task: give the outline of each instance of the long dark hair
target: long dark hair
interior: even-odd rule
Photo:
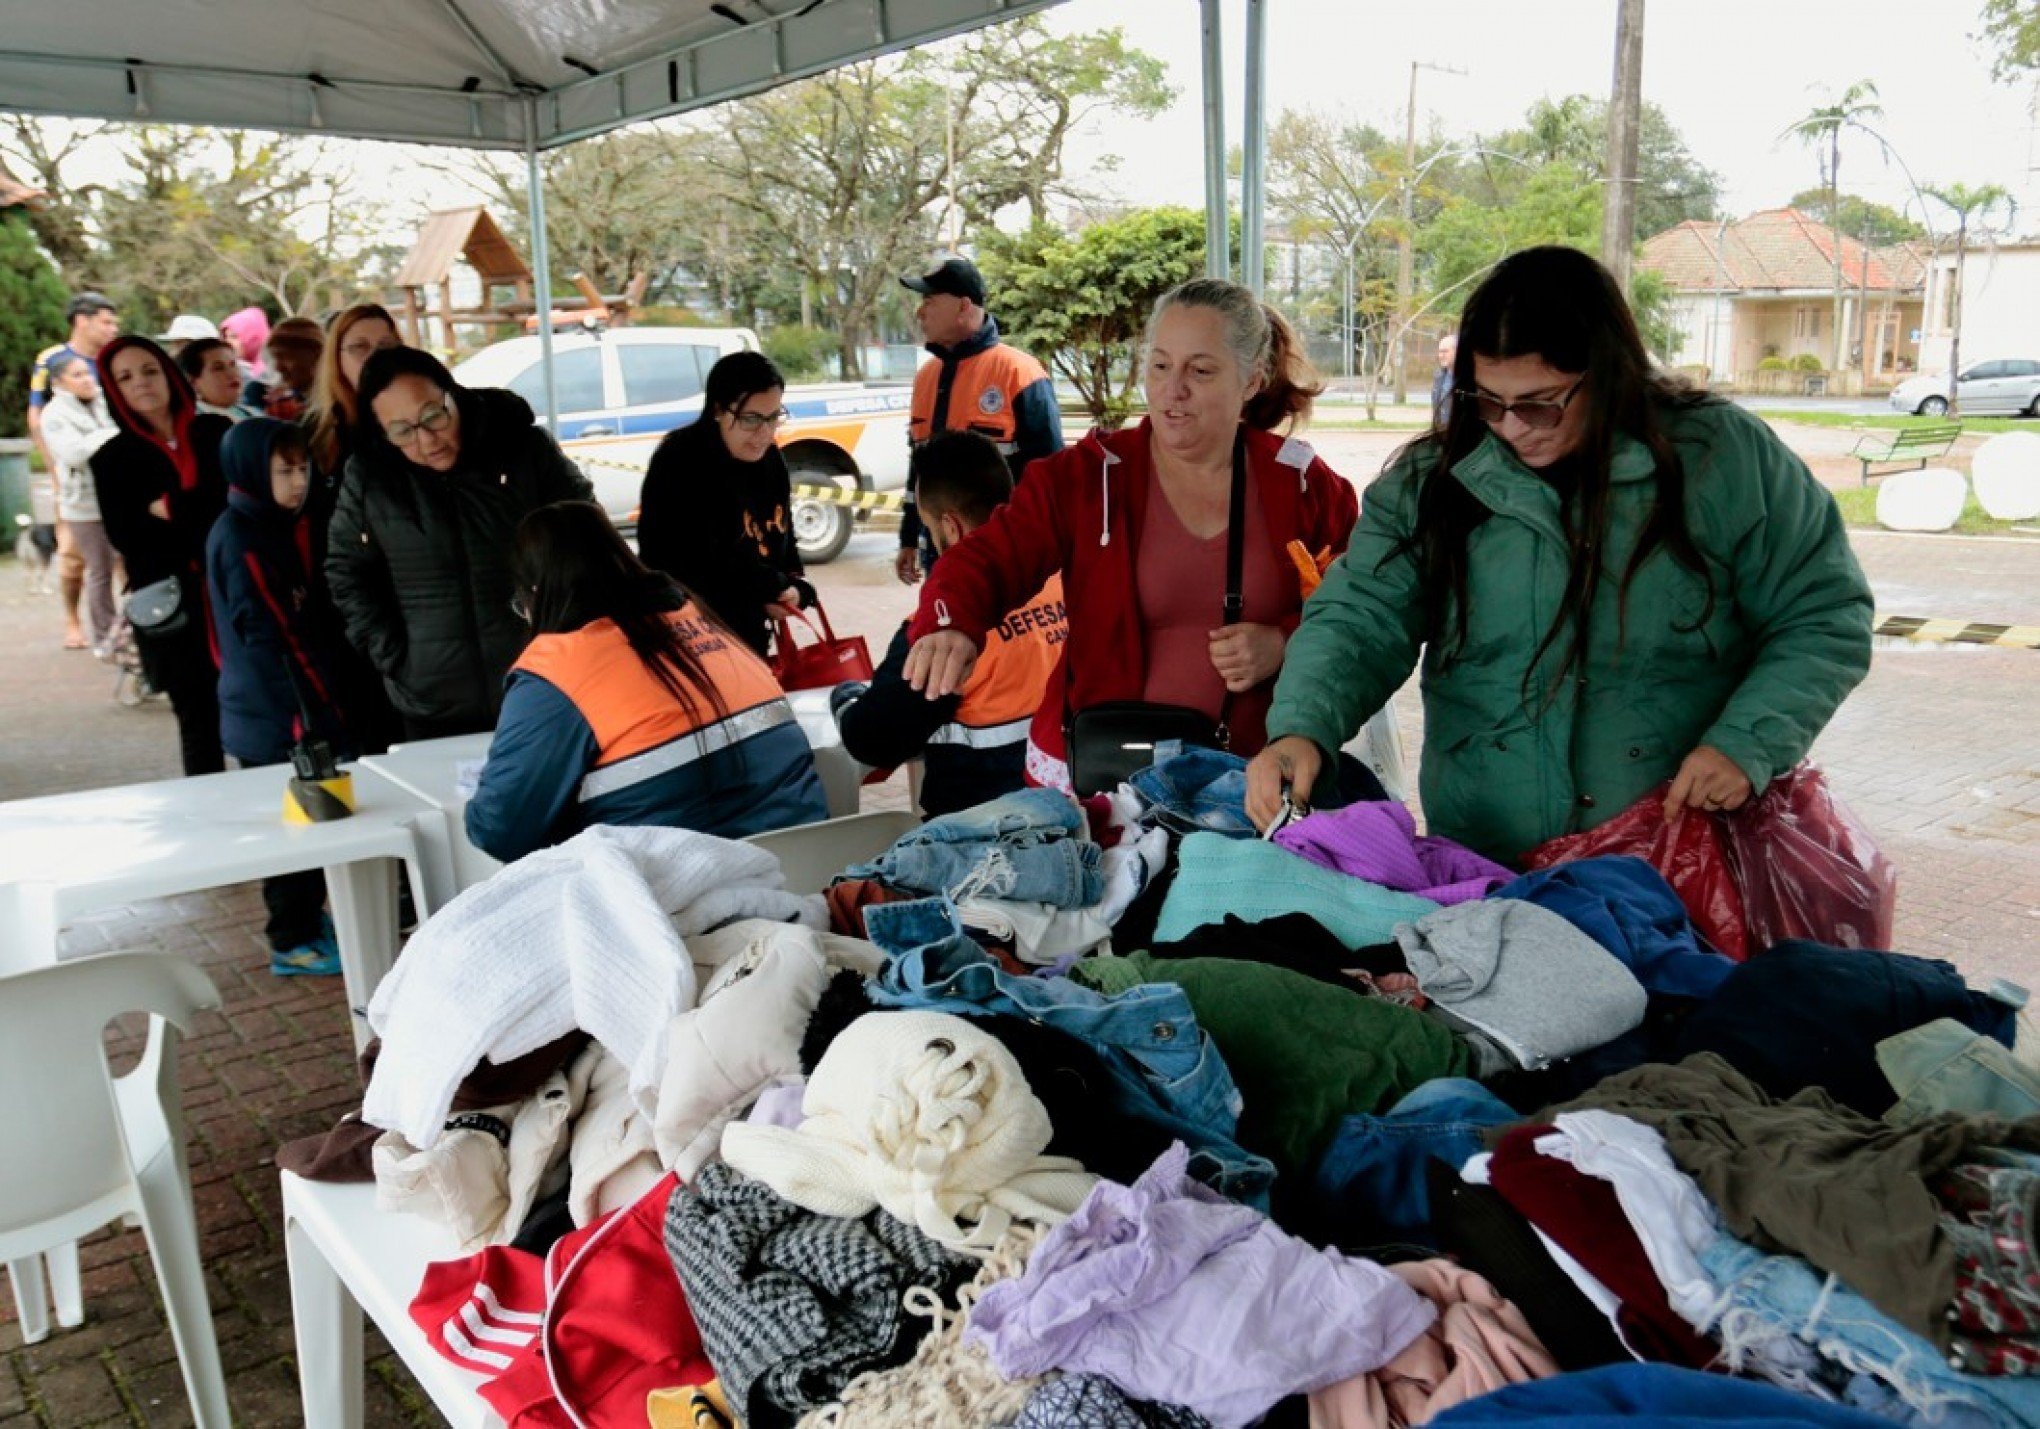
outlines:
[[[737,411],[747,399],[757,394],[786,386],[784,377],[773,361],[762,352],[742,351],[723,356],[711,368],[705,380],[703,408],[697,420],[697,424],[712,424],[719,413]]]
[[[1611,515],[1611,469],[1617,437],[1626,434],[1645,444],[1655,459],[1656,500],[1620,580],[1623,623],[1629,586],[1639,569],[1659,546],[1706,584],[1706,606],[1697,623],[1705,624],[1715,605],[1714,583],[1686,519],[1684,466],[1662,427],[1662,413],[1714,400],[1653,367],[1627,303],[1605,267],[1577,249],[1548,246],[1524,250],[1503,260],[1471,296],[1464,310],[1452,375],[1456,391],[1475,389],[1474,360],[1535,356],[1562,373],[1584,375],[1585,428],[1580,446],[1562,461],[1573,478],[1561,492],[1562,523],[1568,546],[1567,583],[1559,608],[1527,666],[1524,695],[1530,699],[1529,678],[1554,644],[1569,635],[1568,650],[1546,697],[1554,697],[1563,680],[1585,658],[1588,621],[1602,581],[1602,562]],[[1419,478],[1415,531],[1388,558],[1414,553],[1419,567],[1428,635],[1449,663],[1465,644],[1468,621],[1468,547],[1471,533],[1492,514],[1451,471],[1490,434],[1475,402],[1455,399],[1445,430],[1418,439],[1407,448],[1429,464]]]
[[[173,358],[159,345],[145,336],[130,334],[117,337],[96,356],[100,383],[116,423],[125,432],[155,439],[150,428],[130,407],[112,377],[112,363],[117,356],[129,350],[139,350],[151,355],[161,368],[169,389],[171,422],[175,439],[181,441],[187,435],[193,418],[197,415],[196,394],[189,380]]]
[[[536,508],[520,521],[514,541],[513,576],[519,593],[529,602],[529,623],[536,634],[569,633],[605,617],[614,622],[645,667],[697,721],[703,717],[703,699],[718,719],[729,712],[705,667],[668,618],[688,601],[687,593],[666,575],[647,568],[627,546],[602,508],[591,501],[563,501]],[[706,622],[714,619],[697,604]]]

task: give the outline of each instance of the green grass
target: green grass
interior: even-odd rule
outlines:
[[[1825,412],[1767,409],[1759,409],[1754,414],[1768,422],[1846,429],[1881,430],[1900,430],[1949,421],[1949,417],[1921,417],[1894,413],[1887,415],[1858,415]],[[1961,421],[1965,432],[1992,433],[2011,431],[2040,431],[2040,422],[2013,417],[1961,417],[1951,419]]]
[[[1852,487],[1832,492],[1848,526],[1881,529],[1877,521],[1875,513],[1877,490],[1874,486],[1869,488]],[[2022,535],[2020,524],[1996,519],[1988,515],[1980,506],[1972,493],[1956,525],[1952,529],[1952,534],[1977,535]],[[2031,530],[2031,523],[2025,523],[2025,530]]]

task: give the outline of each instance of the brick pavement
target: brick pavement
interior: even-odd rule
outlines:
[[[226,1006],[185,1043],[182,1078],[192,1139],[190,1157],[215,1321],[238,1421],[260,1427],[298,1422],[278,1192],[269,1157],[277,1142],[322,1129],[357,1100],[341,989],[336,980],[273,979],[266,971],[256,890],[244,887],[106,912],[71,927],[66,943],[85,952],[147,946],[196,958],[217,981]],[[1880,644],[1872,675],[1823,737],[1815,754],[1902,869],[1899,946],[1948,957],[1973,974],[2007,973],[2040,987],[2040,743],[2033,738],[2031,711],[2040,704],[2040,653]],[[22,1347],[8,1296],[0,1306],[0,1429],[188,1424],[182,1386],[140,1235],[112,1229],[84,1245],[86,1325]],[[172,719],[160,703],[135,712],[112,703],[110,675],[87,656],[60,651],[53,602],[27,599],[10,562],[0,568],[0,729],[0,798],[172,776],[176,771]],[[1856,542],[1885,605],[1897,599],[1913,614],[2040,621],[2040,544],[1864,536]],[[867,635],[877,655],[911,599],[889,574],[890,533],[872,531],[819,576],[838,627]],[[438,1423],[396,1360],[371,1332],[367,1417],[371,1426]],[[1379,435],[1321,442],[1345,470],[1363,470]],[[1398,704],[1413,761],[1422,741],[1413,689]],[[116,1054],[131,1058],[138,1043],[133,1028],[114,1033]],[[896,786],[869,802],[897,802]]]

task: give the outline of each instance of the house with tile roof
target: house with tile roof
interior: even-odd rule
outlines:
[[[1835,235],[1814,217],[1790,207],[1763,211],[1740,220],[1688,221],[1647,239],[1638,266],[1661,276],[1673,293],[1673,319],[1681,340],[1669,359],[1672,366],[1704,369],[1717,388],[1756,388],[1759,362],[1769,356],[1788,360],[1808,353],[1830,367],[1834,358],[1833,301]],[[1850,372],[1828,375],[1827,390],[1888,386],[1918,367],[1928,253],[1924,245],[1907,244],[1873,248],[1843,234],[1840,243],[1844,287],[1843,328]]]

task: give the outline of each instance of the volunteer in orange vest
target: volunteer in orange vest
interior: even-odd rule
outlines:
[[[923,364],[916,374],[910,411],[908,440],[916,449],[943,431],[972,431],[997,445],[1017,483],[1029,461],[1063,451],[1061,421],[1051,380],[1039,361],[1001,342],[997,322],[985,309],[986,287],[977,267],[967,259],[953,256],[922,276],[901,278],[902,286],[923,295],[915,316],[935,362]],[[910,469],[896,569],[902,583],[917,583],[935,554],[926,544],[924,520],[916,506],[915,479]]]
[[[862,763],[883,769],[924,754],[921,804],[926,815],[937,816],[985,802],[1025,786],[1025,752],[1030,723],[1042,703],[1066,633],[1060,574],[988,632],[985,650],[960,693],[934,702],[907,685],[902,673],[909,649],[904,621],[871,685],[841,685],[832,698],[845,750]],[[946,551],[984,524],[1011,495],[1014,480],[995,444],[972,432],[939,434],[916,452],[914,468],[922,514],[936,552]]]
[[[535,633],[507,676],[503,705],[476,793],[465,813],[469,841],[507,862],[597,824],[681,827],[729,838],[820,821],[826,817],[824,794],[806,738],[766,664],[670,579],[645,567],[623,542],[599,506],[572,500],[535,509],[518,526],[513,557],[514,608]]]

